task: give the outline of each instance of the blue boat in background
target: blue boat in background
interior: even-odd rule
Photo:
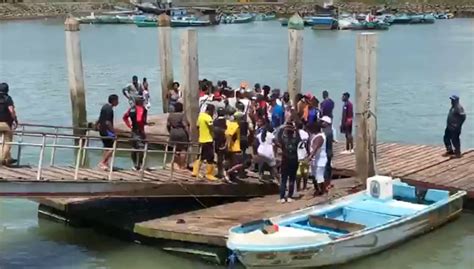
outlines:
[[[338,28],[338,20],[331,16],[315,16],[310,18],[309,23],[311,27],[312,25],[312,29],[317,30],[333,30]]]
[[[376,176],[367,179],[367,190],[347,196],[325,205],[319,205],[296,211],[284,215],[243,224],[230,229],[227,246],[247,268],[303,268],[335,265],[378,252],[438,227],[458,216],[462,210],[465,191],[452,192],[435,189],[420,189],[389,177]]]
[[[396,14],[394,18],[393,19],[392,24],[408,24],[410,23],[412,19],[411,18],[408,14]]]

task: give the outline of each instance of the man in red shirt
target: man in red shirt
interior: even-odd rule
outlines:
[[[127,126],[132,132],[132,138],[131,142],[132,148],[137,149],[143,149],[144,147],[145,132],[146,118],[146,109],[143,104],[144,102],[143,97],[139,96],[135,98],[135,106],[127,110],[123,116],[123,120]],[[142,166],[143,156],[143,152],[132,152],[131,156],[133,163],[133,170],[140,170]]]
[[[345,134],[346,142],[346,150],[341,153],[345,154],[349,154],[354,152],[353,149],[353,138],[352,133],[353,111],[353,104],[349,101],[350,95],[348,92],[344,92],[342,96],[343,105],[342,116],[341,124],[340,129],[341,133]]]

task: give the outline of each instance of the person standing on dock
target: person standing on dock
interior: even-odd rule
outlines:
[[[135,105],[127,110],[123,116],[123,120],[127,127],[131,129],[132,133],[131,140],[130,140],[132,148],[135,149],[140,150],[144,148],[144,141],[146,138],[145,132],[146,118],[146,110],[144,106],[144,100],[142,96],[132,96],[133,100],[135,100]],[[143,165],[143,157],[144,153],[140,151],[133,151],[131,154],[133,165],[132,169],[137,171],[141,169]]]
[[[6,83],[0,83],[0,134],[3,140],[0,159],[1,165],[8,166],[14,164],[18,161],[11,158],[11,145],[5,143],[12,142],[13,136],[13,132],[16,128],[18,124],[13,99],[8,95],[9,89],[9,85]]]
[[[463,123],[466,119],[466,115],[463,107],[460,105],[459,98],[457,95],[450,96],[451,103],[451,107],[448,113],[447,120],[447,124],[444,135],[443,139],[446,147],[446,152],[443,156],[455,158],[461,158],[461,146],[460,137]]]
[[[343,134],[345,134],[346,142],[346,150],[341,153],[343,154],[350,154],[354,152],[353,147],[352,125],[353,123],[353,104],[349,101],[350,95],[348,92],[344,92],[342,96],[343,106],[341,122],[340,131]]]
[[[213,143],[214,139],[213,134],[213,119],[215,108],[211,103],[206,106],[205,112],[201,112],[198,117],[197,121],[197,125],[199,133],[198,141],[200,145],[201,149],[200,155],[198,159],[193,163],[193,167],[192,176],[197,177],[199,176],[200,169],[202,162],[206,162],[207,166],[206,169],[206,173],[205,177],[209,180],[218,180],[214,175],[215,171],[214,158],[214,152]]]
[[[177,81],[173,82],[172,87],[168,92],[168,109],[169,113],[171,113],[175,111],[175,105],[179,102],[182,97],[182,94],[179,88],[180,86],[180,85]]]
[[[321,104],[321,110],[322,116],[327,116],[331,118],[332,120],[333,116],[334,102],[330,97],[329,99],[329,95],[328,91],[324,90],[322,93],[323,100]]]
[[[102,139],[104,150],[102,158],[98,165],[100,169],[105,170],[109,170],[109,160],[112,155],[112,150],[109,150],[113,147],[114,141],[116,136],[113,123],[114,123],[114,113],[113,108],[119,104],[119,97],[115,94],[113,94],[108,97],[108,103],[104,104],[100,112],[99,118],[97,124],[97,128]]]
[[[226,123],[227,127],[225,132],[227,148],[227,168],[225,173],[225,177],[226,181],[231,182],[235,181],[238,174],[242,171],[243,165],[243,159],[241,147],[241,134],[239,122],[243,120],[244,114],[239,113],[235,113]]]
[[[330,184],[332,177],[332,168],[331,163],[333,155],[333,146],[334,138],[332,124],[332,119],[328,116],[323,116],[321,119],[321,124],[322,130],[325,135],[326,141],[326,156],[327,160],[324,173],[325,187],[326,191],[330,185]]]
[[[175,144],[176,150],[175,162],[173,165],[177,165],[179,169],[183,170],[186,169],[186,155],[182,152],[186,152],[188,148],[189,138],[189,129],[190,127],[185,115],[183,112],[183,103],[176,103],[174,106],[174,112],[170,112],[168,116],[167,123],[167,127],[169,134],[169,138],[170,144]]]
[[[307,161],[311,163],[311,173],[313,177],[313,182],[315,191],[313,196],[321,195],[325,192],[324,185],[325,178],[324,177],[327,161],[326,142],[326,138],[325,134],[321,130],[321,124],[312,124],[307,127],[311,133],[310,140],[310,146],[309,144],[310,152]]]
[[[217,178],[224,178],[224,161],[225,155],[227,151],[226,146],[226,141],[225,132],[227,128],[225,113],[226,115],[225,108],[221,107],[217,109],[217,118],[213,122],[214,140],[215,152],[217,156]]]
[[[292,122],[287,122],[278,136],[277,142],[278,141],[277,145],[280,149],[281,147],[282,155],[280,170],[281,171],[280,194],[280,199],[277,201],[280,203],[284,203],[286,202],[291,203],[293,200],[294,191],[295,187],[296,177],[298,166],[298,145],[301,140],[297,131]],[[288,182],[288,193],[285,200],[286,186]]]
[[[127,85],[126,87],[121,90],[123,94],[127,99],[129,103],[130,107],[134,108],[135,102],[134,98],[138,96],[142,96],[143,92],[143,85],[138,82],[138,78],[135,74],[132,78],[132,83]]]

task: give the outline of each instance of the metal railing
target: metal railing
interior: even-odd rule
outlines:
[[[21,158],[22,148],[29,147],[40,148],[38,159],[36,179],[41,181],[44,163],[44,157],[46,149],[51,149],[49,166],[55,166],[56,149],[69,149],[75,151],[74,180],[78,180],[80,170],[85,163],[88,151],[97,151],[112,150],[112,155],[110,161],[110,168],[108,172],[108,180],[113,180],[114,174],[114,166],[117,152],[138,152],[142,153],[141,166],[139,170],[139,180],[145,181],[145,177],[146,163],[151,153],[156,153],[163,154],[163,169],[167,169],[168,155],[171,154],[171,160],[170,175],[172,179],[174,175],[174,164],[177,153],[176,149],[178,145],[187,145],[187,150],[178,153],[185,155],[187,160],[189,156],[199,155],[199,144],[186,142],[165,142],[162,140],[144,139],[139,141],[144,144],[143,148],[127,148],[119,147],[118,144],[137,142],[137,139],[125,138],[106,138],[114,140],[112,148],[99,147],[89,145],[92,140],[100,141],[105,137],[87,134],[92,129],[84,128],[74,128],[70,127],[30,124],[23,124],[18,126],[17,130],[13,131],[13,142],[6,142],[3,133],[1,149],[2,151],[6,145],[17,146],[17,160],[20,164]],[[60,130],[73,130],[76,129],[86,130],[86,135],[79,136],[60,132]],[[52,129],[54,132],[27,131],[26,129],[31,128]],[[25,138],[33,138],[40,139],[41,143],[25,142]],[[59,143],[61,139],[74,141],[77,143],[63,144]],[[52,139],[52,143],[47,142]],[[172,150],[168,149],[172,146]]]

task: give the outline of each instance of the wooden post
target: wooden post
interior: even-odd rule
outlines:
[[[80,45],[79,24],[77,20],[72,17],[68,17],[65,22],[65,30],[66,50],[68,73],[70,94],[72,106],[72,115],[73,127],[78,128],[87,128],[87,120],[86,105],[84,80],[81,51]],[[86,130],[75,130],[72,132],[76,135],[86,135]]]
[[[197,118],[200,111],[199,108],[199,80],[198,76],[199,72],[197,39],[197,33],[195,29],[187,29],[182,33],[181,40],[181,59],[184,101],[184,109],[186,117],[191,127],[190,133],[191,142],[198,142],[198,132],[196,124]]]
[[[163,113],[168,113],[168,103],[167,94],[173,83],[173,76],[172,53],[171,36],[170,17],[164,13],[158,17],[158,32],[159,52],[159,56],[161,79],[161,92],[163,109]]]
[[[360,181],[365,184],[367,178],[376,174],[376,161],[375,157],[376,147],[376,120],[375,116],[376,110],[376,50],[377,36],[373,33],[362,33],[357,36],[356,49],[356,129],[356,137],[355,142],[356,148],[356,167],[357,175]]]
[[[291,99],[296,107],[296,95],[301,92],[302,84],[302,73],[303,67],[302,63],[303,53],[303,44],[304,22],[298,14],[294,14],[290,19],[288,30],[288,39],[289,43],[288,58],[288,90],[290,97],[290,101]]]

